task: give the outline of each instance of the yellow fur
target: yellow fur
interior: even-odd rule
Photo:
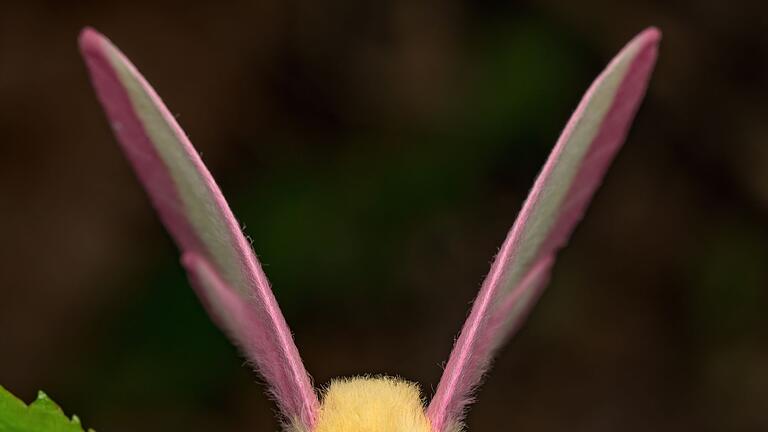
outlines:
[[[415,384],[393,378],[385,377],[381,378],[356,378],[333,381],[325,393],[314,432],[430,432],[431,428],[424,412],[424,408],[418,388]]]

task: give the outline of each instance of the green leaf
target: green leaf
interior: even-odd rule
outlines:
[[[84,432],[78,417],[73,415],[71,419],[67,418],[61,408],[42,391],[38,393],[37,399],[28,406],[22,401],[0,386],[0,432]],[[90,428],[87,432],[94,432]]]

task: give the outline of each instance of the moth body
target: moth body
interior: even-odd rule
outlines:
[[[334,380],[325,392],[318,414],[314,432],[432,432],[429,421],[426,416],[422,397],[416,384],[390,377],[380,377],[374,378],[361,377],[357,378]]]

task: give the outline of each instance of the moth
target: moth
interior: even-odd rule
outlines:
[[[79,44],[96,93],[105,110],[112,129],[164,225],[181,250],[181,261],[197,294],[213,318],[262,375],[279,409],[284,429],[289,432],[458,432],[464,429],[464,415],[476,389],[499,347],[517,331],[547,283],[557,252],[563,247],[581,217],[622,143],[644,95],[656,60],[661,34],[655,27],[644,30],[624,47],[588,89],[556,143],[494,261],[453,348],[433,397],[425,407],[418,385],[390,377],[359,377],[334,380],[325,390],[316,392],[261,266],[221,192],[196,150],[158,95],[126,57],[106,37],[87,27],[80,35]]]

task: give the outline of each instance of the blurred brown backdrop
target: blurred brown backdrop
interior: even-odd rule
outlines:
[[[74,42],[81,26],[94,25],[122,48],[159,91],[201,151],[259,252],[310,372],[320,385],[334,376],[386,372],[420,382],[430,394],[473,297],[542,162],[583,91],[615,52],[638,31],[652,23],[664,31],[660,63],[630,137],[569,247],[561,255],[550,287],[527,325],[500,356],[468,419],[472,431],[768,431],[768,36],[765,4],[745,1],[462,1],[458,0],[161,2],[137,1],[1,1],[0,6],[0,237],[0,383],[29,401],[40,387],[98,431],[227,430],[276,431],[271,405],[240,357],[209,321],[186,282],[175,252],[117,147],[89,85]]]

